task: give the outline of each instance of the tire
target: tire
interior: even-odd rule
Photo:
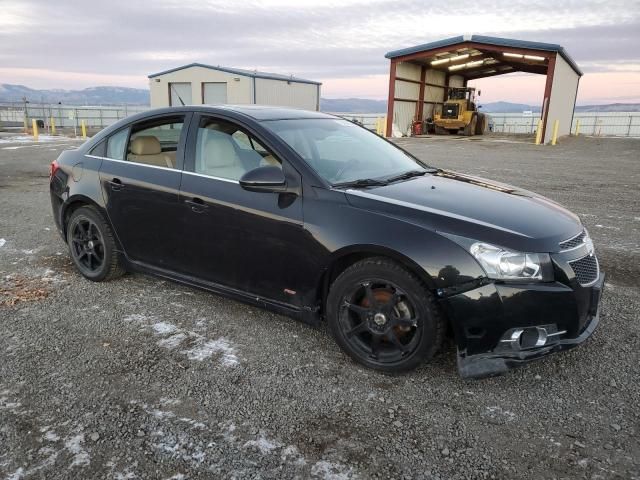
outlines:
[[[475,134],[477,126],[477,115],[474,114],[469,124],[464,128],[464,132],[463,135],[468,136],[472,136]]]
[[[70,255],[75,266],[84,277],[94,282],[108,281],[122,276],[125,272],[122,255],[117,249],[112,229],[101,214],[94,208],[90,206],[83,206],[74,211],[71,215],[67,224],[66,234]]]
[[[341,273],[331,286],[327,301],[327,319],[331,333],[342,350],[357,362],[367,367],[389,373],[396,373],[411,370],[432,357],[441,347],[445,332],[445,324],[434,298],[420,279],[397,263],[384,257],[371,257],[356,263]]]
[[[484,135],[487,129],[487,116],[483,113],[478,113],[477,116],[478,119],[475,131],[476,136],[477,135]]]
[[[435,134],[438,135],[445,135],[449,134],[449,131],[443,127],[435,126],[434,131]]]

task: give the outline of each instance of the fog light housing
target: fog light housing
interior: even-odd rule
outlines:
[[[519,351],[539,348],[551,345],[559,341],[560,336],[566,333],[566,330],[559,331],[556,324],[514,328],[507,331],[502,337],[500,341],[500,346],[508,348],[515,351]]]

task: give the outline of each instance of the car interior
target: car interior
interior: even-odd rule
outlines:
[[[175,168],[176,164],[176,153],[183,125],[182,118],[173,118],[168,123],[166,119],[160,124],[151,125],[147,124],[143,128],[135,130],[132,133],[127,150],[127,160],[138,163],[169,168]]]
[[[195,172],[226,179],[239,180],[245,173],[258,167],[270,165],[279,167],[280,163],[277,159],[253,138],[247,135],[235,126],[224,122],[208,122],[199,128],[197,138],[195,165]]]

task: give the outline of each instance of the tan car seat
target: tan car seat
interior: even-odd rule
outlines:
[[[221,132],[209,129],[203,129],[199,132],[202,136],[200,141],[202,142],[196,160],[197,172],[217,177],[236,180],[240,179],[247,171],[237,153],[233,144],[231,136]]]
[[[139,163],[165,167],[174,168],[175,164],[175,152],[163,152],[159,140],[154,136],[146,136],[142,135],[135,138],[131,141],[130,148],[131,153],[128,154],[128,160]]]

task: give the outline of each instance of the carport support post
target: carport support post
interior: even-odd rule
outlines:
[[[392,127],[393,121],[395,92],[396,74],[396,60],[392,59],[390,63],[389,90],[388,97],[387,118],[385,136],[388,138],[392,136]]]
[[[425,86],[426,76],[426,71],[427,69],[425,65],[421,65],[421,76],[419,90],[419,99],[418,97],[416,120],[422,122],[423,117],[424,105]]]
[[[541,142],[545,144],[545,139],[548,117],[549,106],[551,95],[552,86],[554,78],[554,74],[556,58],[557,53],[553,55],[549,56],[544,96],[543,102],[542,123],[542,129]]]

